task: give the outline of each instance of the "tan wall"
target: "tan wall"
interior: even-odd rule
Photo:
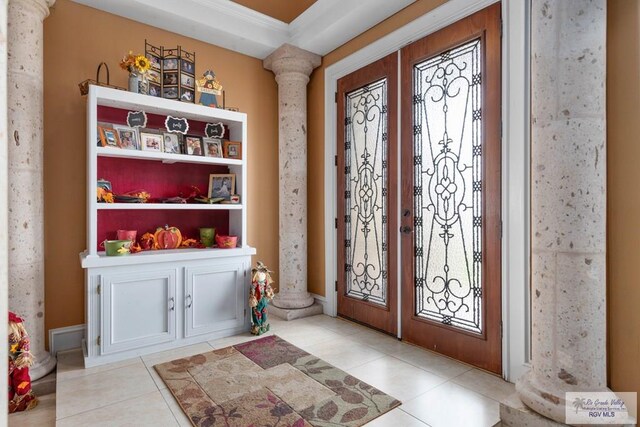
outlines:
[[[323,57],[321,66],[313,72],[309,85],[308,100],[309,104],[308,121],[309,132],[308,137],[308,178],[308,206],[309,210],[308,225],[309,246],[308,279],[308,291],[321,295],[325,295],[324,220],[324,115],[324,70],[329,66],[430,11],[436,7],[446,2],[446,0],[419,0]],[[335,189],[325,189],[333,194]]]
[[[182,45],[185,49],[196,52],[196,72],[201,73],[208,68],[214,69],[227,94],[227,105],[237,107],[248,115],[249,156],[248,185],[250,189],[248,219],[248,242],[257,248],[259,258],[276,271],[278,263],[277,87],[272,73],[264,69],[260,60],[64,0],[58,0],[44,26],[45,51],[44,60],[44,122],[45,234],[45,328],[49,329],[84,323],[84,278],[77,254],[85,249],[86,180],[85,99],[81,97],[77,85],[82,80],[95,77],[97,65],[104,60],[110,67],[112,84],[126,86],[127,73],[118,67],[119,59],[129,50],[143,52],[145,38],[157,45],[171,46]]]
[[[610,387],[617,391],[640,391],[640,269],[640,194],[637,187],[640,182],[640,169],[638,165],[640,157],[640,33],[640,2],[633,0],[609,0],[607,6],[608,21],[607,26],[607,140],[608,247],[608,362]]]

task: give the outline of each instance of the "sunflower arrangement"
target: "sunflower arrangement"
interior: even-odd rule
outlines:
[[[143,55],[134,55],[132,51],[129,51],[127,55],[125,55],[120,63],[120,67],[125,70],[129,72],[135,72],[145,74],[150,68],[151,64],[149,60]]]

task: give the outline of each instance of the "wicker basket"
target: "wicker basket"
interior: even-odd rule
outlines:
[[[110,78],[108,65],[104,62],[102,62],[98,65],[96,76],[96,80],[88,79],[80,83],[79,84],[80,91],[82,96],[87,95],[89,91],[89,85],[94,85],[98,86],[107,87],[120,90],[127,90],[124,88],[120,87],[110,84]],[[106,72],[106,83],[100,82],[100,72],[103,65],[104,65]]]

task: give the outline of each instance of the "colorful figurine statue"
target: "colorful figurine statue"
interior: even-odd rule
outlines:
[[[252,269],[252,282],[250,292],[249,303],[251,307],[251,316],[252,324],[251,333],[255,335],[260,335],[268,331],[270,327],[268,322],[266,310],[269,302],[274,296],[274,292],[271,285],[273,281],[270,275],[271,272],[260,260],[256,267]]]
[[[24,411],[34,408],[38,402],[31,389],[31,380],[29,374],[29,368],[35,360],[30,352],[30,341],[27,333],[24,327],[22,319],[13,313],[9,311],[8,337],[9,341],[9,370],[8,381],[9,391],[8,395],[9,399],[9,413]]]
[[[218,108],[218,104],[216,95],[222,95],[222,85],[216,80],[215,74],[212,70],[208,70],[202,75],[204,76],[196,81],[196,90],[201,93],[199,103],[206,106]]]

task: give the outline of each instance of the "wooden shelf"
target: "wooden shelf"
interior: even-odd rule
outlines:
[[[183,204],[161,203],[97,203],[97,210],[243,210],[243,204]]]
[[[242,166],[242,160],[238,159],[219,158],[198,156],[181,154],[161,153],[157,152],[143,151],[106,147],[96,147],[96,153],[98,157],[110,157],[132,159],[138,159],[156,161],[161,161],[168,164],[175,163],[188,163],[232,166]]]

